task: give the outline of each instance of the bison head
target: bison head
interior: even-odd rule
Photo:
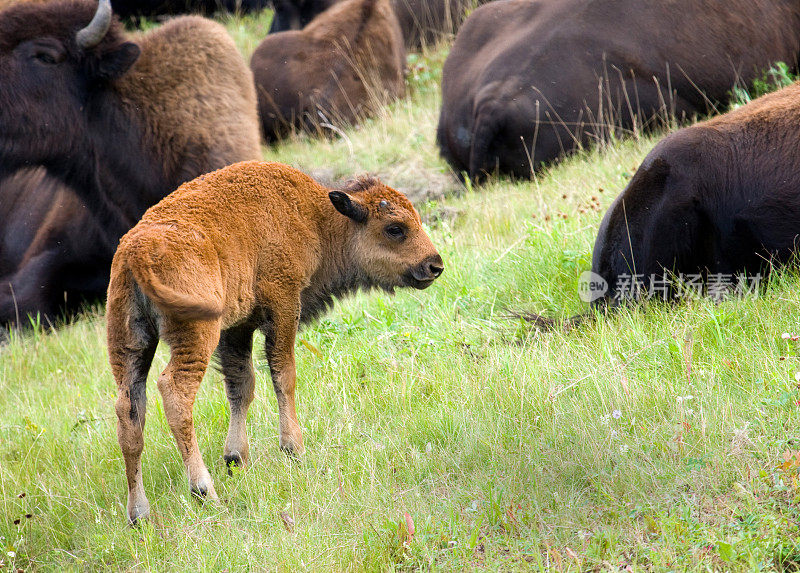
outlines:
[[[362,178],[339,191],[329,192],[330,200],[338,211],[356,223],[354,235],[353,254],[356,263],[367,277],[369,283],[391,292],[396,287],[413,287],[419,289],[427,288],[443,272],[443,261],[423,229],[418,213],[405,196],[372,178]]]
[[[24,165],[41,164],[61,173],[75,169],[74,157],[93,158],[93,132],[113,130],[113,126],[98,126],[98,116],[104,113],[102,95],[108,85],[126,73],[138,58],[140,51],[137,45],[124,40],[119,23],[113,20],[109,0],[100,0],[99,5],[89,1],[56,1],[44,4],[20,3],[0,12],[0,173],[13,171]]]

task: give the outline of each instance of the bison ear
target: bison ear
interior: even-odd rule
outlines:
[[[356,199],[344,192],[340,191],[331,191],[328,196],[337,211],[358,223],[366,223],[368,216],[368,210]]]
[[[114,80],[118,79],[127,73],[140,56],[141,50],[137,44],[130,42],[124,42],[111,50],[99,55],[94,72],[96,78],[104,80]]]

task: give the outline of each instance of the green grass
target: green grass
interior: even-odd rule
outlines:
[[[299,464],[278,451],[276,406],[266,363],[259,359],[257,395],[248,419],[253,465],[231,477],[225,474],[221,452],[229,415],[220,374],[209,370],[195,407],[199,443],[223,502],[200,506],[188,493],[183,469],[154,384],[150,383],[144,459],[145,485],[154,517],[138,530],[125,526],[125,470],[115,436],[114,385],[106,360],[102,308],[55,332],[40,327],[13,338],[0,355],[0,570],[299,570],[476,569],[631,570],[792,569],[798,565],[798,458],[783,455],[799,449],[800,393],[796,380],[800,342],[781,339],[782,332],[799,332],[800,278],[794,273],[778,274],[759,297],[721,302],[700,300],[677,306],[651,305],[625,309],[569,332],[538,332],[508,317],[510,307],[564,316],[587,310],[577,297],[578,275],[587,268],[599,218],[658,138],[630,141],[572,158],[528,183],[496,179],[478,190],[464,190],[452,180],[434,145],[439,73],[444,50],[417,59],[407,98],[342,137],[319,141],[299,135],[263,156],[340,177],[364,171],[378,172],[398,187],[440,186],[449,194],[421,208],[447,269],[428,291],[360,295],[342,302],[319,322],[301,332],[297,350],[299,414],[308,450]],[[161,346],[150,376],[153,382],[168,356]],[[414,521],[416,534],[409,539],[402,525],[406,511]],[[226,25],[240,31],[256,24],[234,18]]]

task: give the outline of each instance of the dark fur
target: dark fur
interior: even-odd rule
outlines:
[[[218,12],[248,13],[264,9],[270,5],[270,0],[111,0],[113,12],[122,18],[156,18],[162,16],[189,14],[200,14],[209,15]],[[0,10],[16,4],[27,3],[43,3],[47,0],[0,0]]]
[[[629,184],[609,208],[600,227],[593,254],[593,270],[608,282],[610,290],[597,304],[615,303],[619,294],[616,288],[621,275],[642,274],[649,291],[652,279],[661,280],[671,275],[721,273],[725,275],[767,273],[771,265],[788,263],[795,254],[800,230],[800,107],[800,84],[795,84],[731,112],[672,134],[659,143],[647,156]]]
[[[112,7],[119,16],[124,18],[137,17],[153,18],[158,16],[197,13],[209,15],[219,11],[239,13],[247,13],[262,10],[271,3],[267,0],[112,0]]]
[[[139,218],[145,210],[187,179],[233,162],[259,156],[254,87],[251,76],[227,33],[217,24],[195,17],[178,18],[131,43],[116,21],[98,46],[84,52],[76,45],[75,34],[92,19],[97,4],[85,0],[18,5],[0,12],[0,182],[28,165],[42,165],[53,178],[73,191],[79,200],[70,210],[84,204],[89,214],[70,218],[66,210],[48,230],[38,253],[25,248],[27,261],[41,260],[35,257],[51,252],[51,263],[28,268],[24,260],[0,285],[0,324],[15,322],[17,314],[35,313],[54,314],[64,301],[62,279],[93,285],[89,297],[98,292],[93,286],[106,284],[112,255],[119,239]],[[36,207],[28,221],[42,234],[40,228],[48,211]],[[33,184],[24,191],[25,196],[49,191]],[[39,293],[20,306],[19,292]],[[79,260],[68,274],[61,261]],[[226,111],[213,114],[199,112],[207,107]],[[20,194],[18,186],[9,192],[4,183],[1,191]]]
[[[13,315],[15,322],[36,311],[40,312],[46,322],[61,312],[71,315],[79,311],[86,303],[103,299],[107,286],[109,266],[114,249],[104,247],[102,231],[86,208],[73,191],[46,174],[43,168],[32,170],[24,170],[0,183],[0,283],[12,299],[5,316]]]
[[[341,0],[273,0],[274,15],[268,33],[270,34],[294,30],[301,30],[317,16]]]
[[[794,68],[800,48],[800,4],[771,0],[687,0],[680,3],[630,0],[500,0],[479,8],[466,20],[444,65],[442,85],[442,107],[436,138],[443,156],[458,173],[465,172],[473,178],[495,171],[529,178],[535,168],[600,138],[650,126],[655,115],[673,113],[678,120],[709,112],[714,104],[727,101],[732,86],[750,82],[772,63],[781,59]]]
[[[419,48],[423,45],[430,45],[443,38],[455,33],[466,16],[467,10],[475,4],[483,4],[488,0],[392,0],[392,6],[399,21],[406,47],[410,49]],[[275,15],[269,33],[302,29],[318,15],[341,0],[275,0]]]

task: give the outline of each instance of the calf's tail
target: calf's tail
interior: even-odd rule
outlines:
[[[222,315],[224,304],[221,294],[218,289],[210,288],[204,292],[184,292],[165,284],[153,271],[150,264],[135,264],[129,266],[135,280],[146,296],[162,310],[181,319],[208,320],[217,318]],[[198,290],[206,285],[195,285]]]

